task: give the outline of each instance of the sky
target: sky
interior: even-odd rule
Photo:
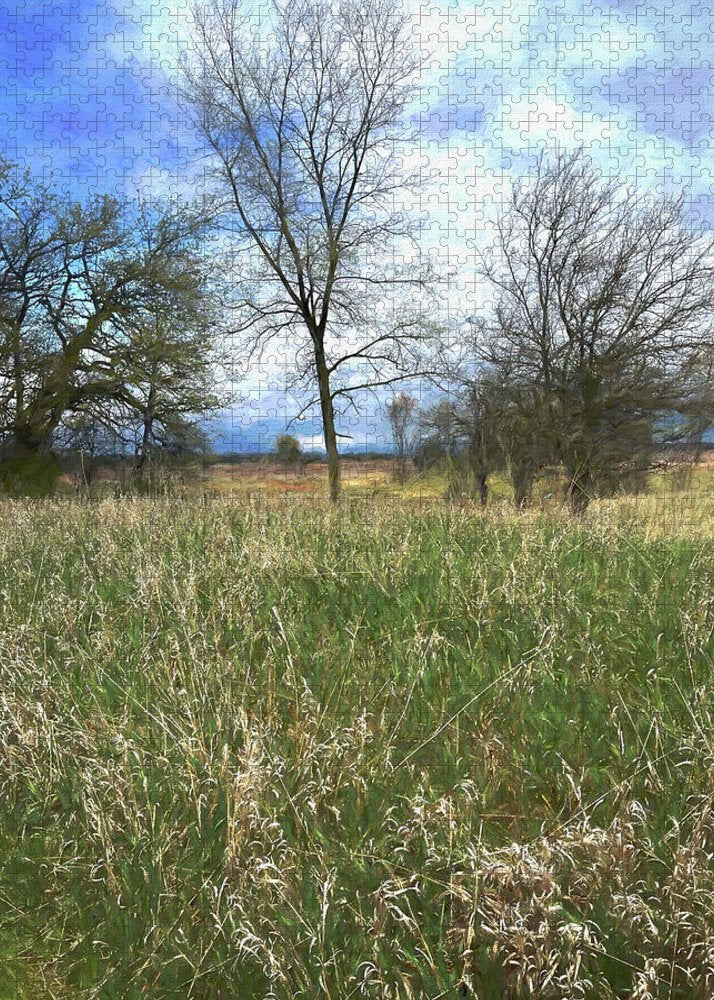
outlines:
[[[450,282],[445,307],[453,316],[478,308],[484,298],[474,274],[475,248],[488,239],[490,222],[514,180],[530,171],[540,150],[583,146],[605,172],[618,172],[641,186],[672,193],[687,189],[692,225],[714,224],[714,83],[714,6],[699,2],[487,2],[478,3],[406,4],[413,17],[413,42],[427,57],[418,92],[409,113],[421,136],[411,156],[429,179],[414,209],[422,219],[423,244],[454,277]],[[191,131],[177,96],[174,67],[191,31],[188,6],[180,0],[40,3],[0,0],[0,154],[55,182],[71,199],[102,192],[149,196],[199,191],[206,166],[205,151]],[[301,406],[282,390],[287,358],[274,357],[239,386],[243,397],[216,425],[221,449],[264,450]],[[357,448],[390,447],[383,408],[365,398],[363,415],[343,421],[344,441]],[[319,445],[319,421],[310,418],[291,428],[307,447]]]

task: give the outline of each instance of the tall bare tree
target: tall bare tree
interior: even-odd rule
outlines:
[[[413,225],[403,203],[418,180],[404,171],[403,158],[414,135],[403,119],[420,64],[407,17],[396,0],[366,0],[358,5],[324,0],[268,0],[257,19],[246,14],[241,0],[217,0],[194,5],[195,44],[184,60],[185,93],[195,124],[215,155],[224,205],[233,213],[228,223],[232,251],[244,252],[240,271],[239,324],[258,356],[269,347],[278,353],[285,337],[296,354],[296,385],[311,385],[320,406],[327,458],[330,497],[335,500],[341,487],[336,422],[342,405],[354,405],[357,392],[392,384],[421,370],[426,325],[416,302],[397,302],[398,294],[423,287],[427,275],[416,251]],[[399,264],[412,251],[413,261]]]
[[[569,501],[575,510],[584,510],[601,477],[615,467],[632,468],[652,446],[658,424],[667,414],[686,413],[693,401],[702,399],[700,360],[712,338],[711,315],[714,287],[714,243],[711,234],[694,232],[687,224],[684,197],[654,197],[600,174],[579,151],[549,159],[541,157],[532,181],[515,185],[509,206],[498,221],[495,251],[485,256],[484,271],[495,292],[495,307],[489,319],[474,329],[475,356],[493,370],[506,374],[512,396],[538,427],[543,448],[562,462],[567,476]]]

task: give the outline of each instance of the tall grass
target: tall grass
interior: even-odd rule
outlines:
[[[576,524],[556,510],[519,515],[434,504],[344,503],[337,509],[291,497],[288,503],[134,501],[3,503],[0,509],[0,959],[0,997],[25,998],[431,998],[704,998],[714,995],[714,747],[712,656],[714,648],[714,504],[703,501],[667,519],[658,500],[598,503]]]

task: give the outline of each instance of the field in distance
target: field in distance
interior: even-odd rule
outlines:
[[[296,464],[280,463],[270,456],[255,456],[232,462],[218,460],[202,467],[197,463],[167,474],[160,471],[155,477],[162,493],[189,497],[202,495],[212,498],[263,495],[321,497],[327,491],[327,467],[325,461],[318,459]],[[346,495],[403,498],[444,499],[448,488],[448,474],[443,468],[435,467],[421,470],[409,465],[405,482],[399,482],[396,475],[397,463],[390,457],[358,457],[344,456],[341,462],[342,487]],[[706,451],[696,463],[665,461],[646,475],[646,493],[662,496],[677,494],[706,495],[714,492],[714,450]],[[562,472],[554,468],[541,474],[535,484],[534,495],[536,501],[561,499],[564,487]],[[117,468],[100,467],[92,484],[92,491],[99,496],[111,495],[121,478]],[[512,499],[512,490],[505,474],[495,474],[489,479],[490,499],[497,502]],[[59,496],[74,496],[76,479],[65,473],[57,484],[56,491]]]
[[[714,706],[714,495],[704,493],[597,501],[576,521],[560,511],[401,504],[391,497],[330,507],[319,496],[201,501],[139,500],[0,502],[0,998],[65,1000],[279,998],[552,998],[688,1000],[713,996]]]

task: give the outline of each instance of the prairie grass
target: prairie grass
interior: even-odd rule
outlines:
[[[439,998],[443,996],[689,1000],[714,996],[714,681],[714,502],[657,498],[598,502],[577,522],[555,507],[517,515],[504,505],[487,512],[435,502],[346,501],[336,509],[297,494],[282,501],[197,501],[1,502],[0,512],[0,998],[122,998]]]

